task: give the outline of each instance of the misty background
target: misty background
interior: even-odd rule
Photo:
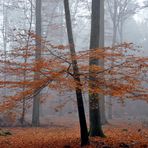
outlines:
[[[30,27],[31,22],[31,31],[35,31],[35,0],[0,0],[0,49],[6,53],[15,48],[18,48],[26,44],[24,39],[27,35],[27,31]],[[121,24],[117,29],[116,38],[114,44],[118,44],[126,42],[130,43],[134,43],[140,50],[140,55],[148,56],[148,1],[144,0],[128,0],[123,17],[119,19]],[[45,88],[42,92],[42,96],[40,110],[40,120],[41,124],[46,125],[59,124],[63,125],[68,119],[71,124],[77,123],[78,119],[77,116],[77,105],[74,92],[60,93]],[[63,0],[42,0],[42,35],[46,40],[55,45],[68,45],[66,31],[64,11]],[[73,27],[74,39],[77,51],[89,49],[91,13],[91,2],[88,0],[70,0],[70,5],[72,17],[72,23]],[[148,121],[148,106],[147,102],[141,101],[139,97],[139,101],[128,100],[126,99],[123,101],[112,99],[112,105],[111,103],[112,111],[112,118],[117,119],[130,121],[134,121],[141,122]],[[114,0],[105,0],[105,46],[113,46],[113,20],[111,16],[114,11]],[[21,101],[19,107],[0,114],[0,126],[8,125],[12,125],[21,124],[19,123],[21,108]],[[25,122],[28,124],[31,124],[31,114],[32,108],[30,104],[33,104],[31,99],[27,101],[26,106]],[[84,97],[85,109],[88,118],[88,95],[83,93]],[[106,98],[106,104],[105,102],[106,112],[106,116],[108,119],[109,109],[109,105],[108,98]],[[13,120],[7,117],[14,114],[13,113],[17,116],[15,121],[11,121]],[[1,90],[1,95],[6,95],[10,92],[5,92],[5,90]],[[120,11],[120,6],[117,10],[118,14]],[[0,101],[3,102],[3,98],[0,98]],[[1,79],[5,76],[1,75]],[[147,88],[148,84],[145,84]]]

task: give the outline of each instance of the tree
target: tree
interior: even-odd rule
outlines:
[[[4,3],[4,0],[3,2],[3,45],[5,57],[5,61],[6,59],[7,45],[7,37],[8,25],[7,27],[8,23],[8,15],[7,8]],[[4,75],[4,80],[6,80],[6,75]],[[4,91],[4,95],[6,95],[6,91],[4,89],[5,93]]]
[[[69,6],[69,2],[68,0],[64,0],[65,12],[66,21],[68,37],[70,47],[70,51],[72,63],[73,73],[73,77],[75,81],[76,85],[75,89],[76,93],[77,102],[79,117],[80,126],[81,140],[81,146],[83,146],[89,144],[88,134],[86,121],[84,109],[84,105],[83,101],[82,92],[81,88],[80,88],[82,84],[81,83],[79,71],[77,62],[76,58],[76,54],[74,42],[73,38],[72,29],[70,14]]]
[[[26,107],[26,103],[25,96],[23,100],[22,98],[22,113],[20,119],[20,121],[23,127],[25,124],[25,119]],[[31,32],[32,28],[33,18],[33,4],[32,0],[30,2],[30,18],[28,22],[29,25],[28,32]],[[27,55],[28,53],[29,44],[30,40],[30,36],[31,35],[27,34],[26,41],[26,50],[24,51],[24,55]],[[23,75],[23,80],[26,81],[26,76],[27,78],[26,74],[27,76],[26,70],[24,70]],[[24,58],[24,62],[26,65],[27,61],[27,56],[25,56]],[[23,90],[24,92],[26,88],[24,87],[26,86],[23,86]],[[24,12],[25,14],[25,9]]]
[[[100,6],[100,26],[97,27],[100,27],[100,31],[99,42],[99,48],[104,48],[104,34],[105,36],[104,27],[104,22],[105,24],[104,19],[104,0],[99,3],[101,3]],[[104,95],[99,94],[101,95],[99,95],[100,107],[101,119],[101,123],[102,125],[107,123],[106,115],[105,104],[105,99]],[[104,67],[104,58],[102,61],[100,58],[99,63],[99,65],[102,67]]]
[[[1,4],[0,5],[4,8],[2,9],[3,13],[3,19],[1,31],[3,36],[0,36],[1,37],[3,38],[3,45],[4,51],[3,55],[5,55],[5,57],[1,56],[1,58],[5,58],[6,61],[8,57],[7,54],[12,48],[17,48],[23,46],[27,46],[28,43],[29,45],[29,37],[28,33],[32,28],[30,29],[31,20],[31,16],[30,9],[31,9],[30,4],[32,0],[30,1],[27,0],[21,1],[16,0],[12,1],[7,0],[3,0]],[[22,104],[22,108],[18,108],[16,112],[21,112],[19,119],[19,125],[20,123],[23,125],[25,120],[26,104],[25,100],[23,98],[21,102],[20,103],[20,107]],[[7,97],[8,93],[7,94],[7,89],[4,88],[4,91],[2,92],[5,97]],[[4,74],[4,79],[9,79],[10,76],[6,74]],[[24,76],[21,77],[21,79],[25,79],[26,75],[24,70]],[[17,17],[14,19],[13,15],[11,14],[15,14]],[[13,79],[20,79],[20,77],[17,77]],[[23,57],[24,61],[26,60],[26,57]],[[26,88],[21,87],[21,89],[23,89],[24,90]]]
[[[5,81],[0,79],[0,91],[6,85],[8,96],[4,98],[4,100],[0,102],[0,112],[4,112],[8,110],[13,109],[18,106],[23,99],[32,101],[32,98],[37,95],[41,92],[43,88],[47,87],[52,90],[63,92],[72,91],[76,92],[76,96],[78,101],[78,105],[79,113],[82,141],[82,145],[88,144],[88,136],[83,103],[82,96],[82,92],[88,92],[95,97],[94,107],[96,107],[94,112],[98,123],[98,116],[99,106],[95,106],[98,102],[97,98],[99,94],[109,96],[113,96],[117,99],[121,99],[124,100],[125,98],[134,99],[139,99],[143,100],[148,101],[148,90],[143,87],[143,82],[146,81],[141,75],[147,73],[148,64],[147,66],[148,58],[146,57],[135,56],[137,54],[130,54],[136,51],[135,47],[130,42],[129,44],[125,43],[114,47],[99,48],[95,45],[94,49],[84,51],[80,51],[76,54],[74,46],[71,23],[68,1],[66,0],[64,1],[65,7],[68,38],[69,40],[69,45],[66,46],[62,45],[55,45],[34,33],[32,31],[28,32],[31,39],[29,46],[22,46],[9,51],[7,55],[8,56],[7,60],[0,59],[0,71],[2,75],[4,72],[4,64],[7,68],[7,74],[11,77]],[[42,43],[46,44],[44,48],[40,48],[43,53],[49,56],[44,56],[41,58],[35,59],[36,51],[37,50],[35,42]],[[93,35],[94,31],[98,32],[95,34],[97,39],[99,38],[99,28],[94,29],[92,28]],[[100,24],[99,17],[96,21],[96,25],[93,20],[92,26],[94,25],[98,26]],[[99,12],[95,10],[95,15],[93,10],[93,17],[98,16]],[[39,74],[38,79],[34,79],[34,73]],[[24,70],[27,74],[26,79],[22,79],[24,75]],[[19,60],[25,57],[29,59],[26,61]],[[92,35],[92,40],[94,39],[96,44],[98,45],[98,42],[93,38],[95,36]],[[91,60],[92,64],[90,66],[88,60]],[[110,65],[112,60],[114,61],[114,65]],[[103,61],[103,64],[99,65],[99,61]],[[93,7],[99,7],[93,3]],[[21,77],[21,79],[13,79],[17,77]],[[98,6],[101,7],[101,1]],[[95,0],[95,4],[99,1]],[[20,89],[24,87],[27,89]],[[86,134],[82,134],[83,132]],[[93,9],[98,10],[100,9]]]
[[[36,35],[37,37],[36,42],[36,46],[35,57],[36,61],[40,60],[41,58],[41,0],[36,0]],[[32,126],[39,126],[39,116],[40,100],[40,94],[36,94],[38,95],[34,96],[33,102],[33,106],[32,121]],[[40,75],[38,72],[35,72],[34,80],[35,78],[35,80],[39,79]]]
[[[114,54],[112,54],[113,48],[107,48],[91,50],[91,56],[89,51],[78,52],[76,56],[72,57],[68,50],[70,46],[55,46],[47,42],[46,47],[43,51],[48,53],[49,57],[44,57],[37,61],[33,59],[34,55],[34,51],[36,47],[31,45],[28,49],[28,57],[30,60],[26,63],[23,61],[18,60],[26,55],[22,51],[26,50],[26,47],[13,50],[7,55],[15,55],[15,57],[10,59],[6,61],[0,60],[0,62],[7,64],[7,73],[11,76],[9,80],[5,81],[1,80],[0,83],[0,89],[2,89],[4,84],[6,84],[7,90],[9,92],[9,96],[6,97],[4,101],[0,103],[0,112],[4,112],[11,109],[15,108],[19,103],[23,99],[30,100],[36,95],[40,93],[43,88],[47,87],[52,90],[67,92],[68,91],[77,91],[77,97],[78,101],[82,101],[80,93],[81,91],[86,92],[90,91],[91,94],[113,95],[117,99],[125,100],[125,98],[132,99],[139,99],[143,100],[148,101],[148,89],[143,86],[143,82],[146,82],[145,78],[142,77],[143,74],[147,74],[148,67],[147,63],[148,61],[147,57],[138,57],[133,55],[127,54],[127,50],[135,51],[132,44],[123,44],[114,48]],[[103,67],[96,65],[88,65],[88,61],[89,57],[93,59],[104,59],[106,65]],[[79,75],[76,76],[73,69],[71,67],[74,63],[70,60],[73,58],[78,60],[75,61],[79,61]],[[92,81],[92,84],[95,84],[93,88],[88,88],[90,80],[90,73],[89,68],[95,75],[95,81]],[[19,76],[24,73],[24,68],[28,75],[28,79],[24,80],[20,79],[15,80],[13,76]],[[33,43],[36,39],[36,34],[30,33]],[[34,79],[34,72],[40,73],[39,79]],[[114,67],[111,66],[110,62],[113,56],[114,58]],[[1,63],[0,70],[3,74],[3,68]],[[25,86],[25,91],[19,89],[23,86]],[[88,128],[82,126],[83,130]],[[84,108],[81,106],[80,110]],[[84,113],[83,109],[81,113]],[[84,116],[85,118],[84,114],[80,114]],[[119,70],[122,68],[122,71]]]
[[[107,0],[108,9],[110,14],[113,26],[113,32],[112,43],[113,47],[117,42],[117,37],[119,32],[120,43],[124,42],[123,41],[123,26],[125,22],[128,18],[136,13],[139,8],[138,4],[135,1],[131,0],[127,0],[119,1],[121,0],[116,0],[110,1],[112,0]]]
[[[101,20],[100,22],[102,16],[100,15],[102,14],[101,11],[103,9],[99,9],[104,6],[103,3],[105,2],[98,0],[92,0],[92,7],[91,24],[91,32],[90,45],[90,49],[96,49],[102,47],[101,42],[101,36],[102,34],[100,33],[102,28],[101,27]],[[100,100],[102,96],[97,93],[93,93],[89,92],[89,101],[90,119],[90,136],[99,136],[103,137],[104,136],[101,125],[101,116],[100,103],[99,98]],[[96,76],[94,72],[90,69],[90,82],[89,86],[92,90],[93,89],[96,87],[98,87],[94,83],[96,80]],[[94,59],[90,57],[89,62],[90,66],[96,66],[101,65],[102,67],[102,60],[98,61],[99,60],[94,58]],[[90,54],[91,56],[91,51]]]
[[[121,1],[119,0],[115,0],[111,1],[107,0],[106,2],[107,2],[108,9],[111,19],[113,25],[112,38],[112,46],[115,46],[115,44],[122,43],[123,41],[123,30],[124,24],[128,18],[136,13],[139,8],[138,4],[135,1],[131,0],[125,0]],[[109,119],[112,119],[112,97],[110,97],[108,101],[108,115]],[[112,64],[114,64],[113,62],[112,60]]]

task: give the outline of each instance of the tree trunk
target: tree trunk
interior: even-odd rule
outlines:
[[[102,9],[101,8],[104,3],[104,1],[98,0],[92,0],[92,7],[91,24],[91,33],[90,46],[90,50],[98,48],[100,48],[101,38],[101,29],[102,29],[105,27],[101,28],[100,24],[101,24],[101,14]],[[102,132],[101,120],[100,103],[99,98],[102,96],[98,95],[100,94],[94,93],[89,92],[89,102],[90,120],[90,136],[99,136],[104,137],[103,130]],[[90,70],[90,74],[89,79],[90,79],[89,86],[91,89],[98,87],[95,84],[95,79],[96,81],[95,74],[93,73],[94,72]],[[91,66],[95,65],[99,65],[99,61],[100,62],[102,66],[103,62],[98,60],[99,59],[94,59],[90,58],[89,61],[89,65]],[[102,97],[100,100],[103,99]],[[103,42],[104,44],[104,39]],[[104,38],[104,35],[103,36]],[[91,52],[90,53],[91,55]]]
[[[117,19],[118,12],[117,11],[118,7],[117,2],[118,1],[114,0],[114,7],[113,20],[112,19],[113,23],[113,34],[112,43],[112,47],[114,47],[117,42],[117,32],[119,24],[119,23]],[[112,119],[112,98],[114,97],[110,96],[108,102],[108,118],[111,119]],[[112,62],[111,65],[113,68],[114,63],[112,58]],[[113,50],[112,53],[114,52]]]
[[[104,125],[107,123],[106,114],[105,103],[105,99],[104,95],[99,95],[99,103],[100,107],[99,105],[100,109],[100,112],[101,116],[100,114],[101,120],[101,124]]]
[[[120,39],[120,44],[122,44],[123,40],[123,19],[121,17],[121,20],[119,24],[119,28],[118,26],[119,30],[118,28]]]
[[[115,20],[113,23],[113,32],[112,43],[112,47],[113,45],[114,47],[117,42],[117,28]]]
[[[5,60],[4,58],[5,62],[6,63],[7,53],[7,38],[8,34],[7,36],[8,28],[8,10],[6,9],[9,9],[5,6],[5,2],[3,0],[3,29],[2,27],[3,31],[2,29],[3,41],[3,45]],[[4,92],[3,94],[5,97],[7,93],[6,86],[4,83]],[[7,78],[6,73],[6,64],[5,65],[4,69],[5,67],[4,80],[5,82]]]
[[[21,125],[24,126],[25,124],[25,119],[26,107],[26,103],[25,96],[22,101],[22,111],[21,115],[20,120]],[[33,7],[32,0],[30,2],[30,7],[31,5],[30,10],[30,14],[31,12],[29,25],[28,32],[30,32],[32,28],[33,14]],[[24,51],[24,55],[25,55],[29,54],[28,53],[28,50],[30,38],[30,37],[29,33],[27,38],[26,45],[26,50]],[[26,78],[27,73],[26,69],[25,71],[26,67],[25,65],[24,73],[23,72],[24,81],[26,81]],[[25,56],[24,58],[24,62],[26,65],[27,61],[27,57]],[[25,85],[24,85],[22,90],[25,91]],[[24,23],[25,29],[26,27],[26,23]]]
[[[81,87],[81,83],[80,79],[78,66],[77,64],[75,48],[74,43],[72,29],[70,13],[69,6],[69,2],[68,0],[64,0],[65,15],[66,21],[67,31],[68,37],[70,48],[71,57],[73,70],[75,83],[77,84],[76,89],[75,87],[76,91],[76,95],[78,108],[79,120],[80,126],[81,142],[81,146],[83,146],[89,144],[89,140],[88,136],[87,125],[85,116],[83,100]]]
[[[36,45],[35,58],[37,62],[41,57],[41,0],[36,0],[36,37],[37,37],[36,41]],[[39,116],[40,100],[40,94],[38,94],[34,97],[33,102],[33,109],[32,122],[32,126],[39,126]],[[35,74],[34,79],[36,80],[40,78],[40,76],[38,72],[35,72]]]
[[[99,41],[100,39],[99,43],[100,41],[99,46],[101,48],[105,47],[104,46],[104,0],[100,1],[100,34]],[[99,99],[100,103],[99,102],[100,106],[101,120],[101,124],[103,125],[107,123],[106,115],[105,112],[106,112],[105,107],[105,96],[103,95],[99,95]],[[104,67],[104,60],[99,60],[99,65],[103,67]]]
[[[110,96],[108,102],[108,119],[112,119],[112,96]]]
[[[118,21],[117,20],[117,2],[118,1],[114,0],[114,7],[113,20],[113,35],[112,42],[112,46],[116,46],[115,45],[117,41],[117,28],[118,30],[117,25]]]

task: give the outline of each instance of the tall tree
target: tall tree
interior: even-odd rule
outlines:
[[[76,85],[76,89],[75,87],[77,102],[78,108],[79,120],[80,126],[81,142],[81,146],[83,146],[89,144],[89,141],[87,127],[86,119],[84,109],[83,97],[82,96],[81,83],[79,71],[77,62],[76,55],[75,47],[73,37],[71,21],[69,6],[69,2],[68,0],[64,0],[65,15],[66,21],[67,31],[69,44],[70,46],[70,51],[72,63],[73,71],[73,75]]]
[[[104,1],[100,0],[92,0],[92,6],[91,23],[91,30],[90,47],[90,57],[91,55],[91,50],[98,50],[96,49],[102,47],[103,39],[101,39],[101,34],[102,36],[101,29],[104,29],[100,27],[105,27],[102,25],[100,25],[102,20],[101,17],[104,16],[101,11],[104,11],[100,8],[104,6]],[[104,136],[101,125],[101,116],[100,107],[100,103],[99,99],[102,100],[103,98],[103,96],[102,96],[97,93],[95,93],[89,92],[89,101],[90,119],[90,136],[99,136],[103,137]],[[95,84],[96,78],[96,76],[94,71],[90,69],[89,74],[90,72],[89,80],[90,78],[89,86],[92,91],[95,87],[96,89],[96,82]],[[98,66],[98,65],[102,66],[103,62],[100,60],[94,58],[90,58],[89,61],[89,65],[92,66]]]
[[[8,34],[8,12],[7,8],[8,10],[7,5],[6,7],[4,0],[3,3],[3,26],[2,31],[3,39],[3,43],[4,57],[6,62],[6,58],[7,54],[6,56],[7,52],[7,42],[8,38],[7,40]],[[4,88],[4,94],[6,97],[6,88]],[[6,81],[6,74],[4,74],[4,81]],[[5,68],[6,70],[6,67]]]
[[[103,48],[104,46],[104,1],[101,1],[100,7],[101,5],[100,10],[100,31],[99,42],[100,42],[99,44],[99,48]],[[107,122],[106,116],[105,112],[106,114],[105,105],[105,96],[100,94],[99,96],[100,106],[101,120],[101,124],[106,124]],[[101,60],[100,58],[99,62],[99,66],[104,67],[104,60]]]
[[[105,1],[107,2],[109,13],[110,13],[111,19],[113,26],[113,32],[112,43],[113,47],[117,42],[117,39],[119,33],[119,39],[122,44],[123,40],[123,27],[125,22],[130,16],[134,15],[137,11],[138,9],[139,11],[139,6],[135,1],[131,0],[109,0]]]
[[[25,96],[22,100],[22,111],[20,119],[21,125],[24,126],[25,124],[25,120],[26,106],[26,101]],[[31,0],[29,1],[30,7],[30,19],[28,21],[29,25],[28,32],[31,32],[32,28],[33,18],[33,0]],[[28,34],[26,38],[26,50],[24,52],[25,55],[28,55],[28,51],[30,39],[30,35]],[[26,69],[26,65],[25,68],[23,74],[23,79],[25,83],[26,80],[27,73]],[[26,64],[28,59],[27,60],[27,56],[25,56],[24,59],[24,63]],[[22,89],[23,89],[24,92],[26,88],[25,89],[25,84]],[[24,13],[25,15],[26,10],[25,8]]]
[[[121,0],[123,1],[117,0],[107,0],[106,3],[107,1],[108,8],[110,15],[113,26],[112,37],[112,46],[115,46],[115,44],[120,43],[124,42],[123,41],[123,29],[125,21],[131,16],[136,13],[136,12],[139,8],[138,4],[135,1],[131,0]],[[111,119],[112,119],[112,99],[114,98],[110,97],[108,101],[108,118]],[[112,62],[112,67],[114,64],[112,60]]]
[[[38,61],[41,57],[41,0],[36,0],[36,47],[35,56],[35,60]],[[32,122],[32,126],[39,126],[39,116],[40,100],[40,94],[38,94],[34,97],[33,102],[33,107]],[[40,74],[37,72],[35,72],[35,74],[34,79],[36,80],[40,78]]]

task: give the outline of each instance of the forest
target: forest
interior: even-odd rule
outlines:
[[[0,0],[0,148],[78,148],[82,147],[91,148],[148,148],[148,16],[148,0],[44,0]]]

